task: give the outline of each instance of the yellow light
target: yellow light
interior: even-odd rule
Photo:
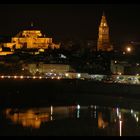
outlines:
[[[35,75],[34,77],[33,75],[33,79],[36,79]]]
[[[126,48],[127,52],[131,52],[132,51],[131,47],[128,47]]]
[[[67,73],[64,75],[67,77],[70,75]]]
[[[16,77],[18,76],[14,76],[14,79],[18,78]]]
[[[1,78],[4,78],[4,76],[1,76]]]
[[[120,129],[120,136],[122,136],[122,121],[120,119],[119,123],[120,125],[119,131]]]
[[[20,76],[20,79],[23,79],[23,76]]]
[[[40,79],[42,79],[41,75],[39,78]]]
[[[122,73],[120,72],[117,73],[120,75],[122,75]]]

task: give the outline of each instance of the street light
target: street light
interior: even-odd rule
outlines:
[[[127,52],[131,52],[132,51],[131,47],[128,47],[126,48]]]

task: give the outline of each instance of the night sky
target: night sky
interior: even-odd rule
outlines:
[[[98,32],[98,27],[101,19],[102,13],[104,10],[107,20],[108,24],[110,28],[110,37],[112,42],[115,43],[133,41],[140,41],[140,5],[116,4],[59,4],[5,4],[0,4],[0,36],[7,35],[15,35],[21,30],[25,29],[30,26],[30,22],[34,22],[34,24],[37,28],[43,30],[46,36],[50,36],[58,40],[70,38],[68,39],[90,39],[97,40]]]

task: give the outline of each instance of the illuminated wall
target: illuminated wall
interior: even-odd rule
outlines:
[[[11,42],[12,43],[4,43],[4,46],[7,47],[12,48],[10,49],[17,48],[15,49],[28,48],[34,48],[41,49],[39,48],[48,49],[48,46],[53,49],[55,48],[58,49],[60,48],[60,44],[56,44],[52,42],[52,38],[47,38],[43,36],[40,30],[26,30],[21,32],[20,32],[14,37],[12,37]]]
[[[28,70],[30,73],[34,75],[34,74],[39,73],[43,73],[41,74],[48,73],[64,73],[70,71],[71,69],[70,65],[56,64],[45,64],[41,63],[37,64],[35,63],[31,63],[33,64],[23,64],[22,67],[24,70]]]

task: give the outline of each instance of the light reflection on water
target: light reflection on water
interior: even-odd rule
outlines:
[[[131,130],[135,129],[139,132],[135,132],[135,135],[140,135],[140,129],[139,122],[140,112],[132,109],[126,109],[115,107],[117,108],[105,107],[101,107],[96,105],[84,106],[79,105],[75,106],[53,106],[41,108],[20,109],[8,108],[3,111],[3,115],[4,115],[6,119],[10,120],[13,124],[20,125],[25,128],[29,128],[28,127],[36,129],[40,129],[42,124],[48,125],[46,124],[49,122],[62,121],[62,124],[65,119],[78,120],[83,120],[78,129],[82,128],[83,122],[86,123],[87,120],[91,122],[95,122],[93,126],[91,127],[94,127],[100,130],[105,130],[108,136],[109,135],[115,135],[119,136],[128,135],[133,135],[133,131],[132,133]]]

